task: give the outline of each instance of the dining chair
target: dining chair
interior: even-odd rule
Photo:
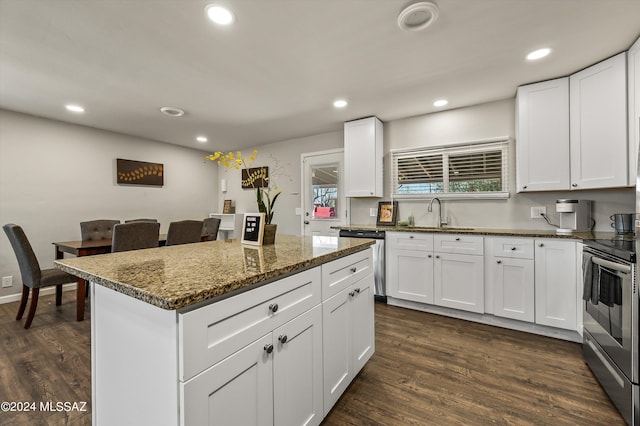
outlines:
[[[112,239],[112,234],[113,226],[121,223],[120,220],[98,219],[100,220],[95,220],[80,222],[81,234],[82,241],[87,241],[107,239]]]
[[[216,240],[221,221],[221,218],[212,217],[210,218],[205,218],[203,221],[202,234],[201,236],[203,241],[211,241]]]
[[[158,222],[158,220],[157,219],[145,218],[140,218],[138,219],[133,219],[125,220],[125,223],[140,222]]]
[[[113,232],[111,251],[118,252],[158,247],[159,243],[159,234],[160,224],[156,222],[133,222],[114,225]]]
[[[182,220],[184,221],[171,222],[168,228],[166,246],[200,242],[202,241],[203,221],[189,220]]]
[[[21,227],[12,223],[2,226],[10,242],[16,256],[18,262],[23,284],[21,300],[16,320],[21,320],[25,310],[30,291],[31,291],[31,301],[27,318],[24,328],[27,329],[30,327],[34,317],[38,302],[40,288],[56,286],[56,305],[61,306],[62,290],[62,285],[66,283],[75,283],[77,278],[58,269],[53,268],[45,269],[41,269],[39,263],[30,243]]]

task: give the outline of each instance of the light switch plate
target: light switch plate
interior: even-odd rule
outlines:
[[[2,288],[12,287],[12,276],[4,276],[6,277],[2,277]]]
[[[542,219],[541,213],[542,214],[546,214],[546,206],[538,206],[536,207],[531,207],[531,218],[534,219]]]
[[[298,207],[296,207],[295,210],[295,215],[301,215],[302,213],[302,209]]]

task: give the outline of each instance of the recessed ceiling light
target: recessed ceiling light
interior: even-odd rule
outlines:
[[[526,57],[526,59],[531,60],[535,60],[540,59],[547,56],[551,52],[551,48],[542,48],[529,53]]]
[[[200,136],[196,137],[196,139],[198,142],[204,143],[208,141],[208,138],[205,136]]]
[[[439,9],[434,3],[428,2],[418,2],[420,3],[415,3],[408,6],[400,12],[397,21],[400,28],[406,31],[417,31],[425,29],[437,20],[439,13]]]
[[[442,99],[434,102],[433,105],[437,107],[441,107],[447,105],[448,103],[448,101],[444,99]]]
[[[337,108],[343,108],[347,106],[347,101],[342,99],[341,99],[334,101],[333,106]]]
[[[205,10],[210,20],[217,24],[222,25],[230,25],[235,21],[235,17],[233,13],[228,9],[219,5],[211,4],[206,6]]]
[[[85,111],[84,107],[83,107],[79,105],[72,104],[68,104],[64,106],[68,111],[76,113],[84,113]]]
[[[160,111],[166,115],[168,115],[174,117],[179,117],[184,115],[185,111],[179,108],[171,107],[163,107],[159,109],[161,110]]]

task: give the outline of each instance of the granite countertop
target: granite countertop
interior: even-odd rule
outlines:
[[[449,227],[448,226],[437,228],[438,227],[400,226],[353,225],[346,226],[332,227],[335,229],[341,229],[361,231],[371,230],[384,231],[411,232],[440,233],[465,234],[489,236],[504,236],[523,237],[546,238],[558,238],[584,240],[597,239],[611,239],[617,235],[613,232],[579,232],[568,234],[560,234],[553,230],[537,230],[517,229],[499,228]]]
[[[57,260],[53,263],[55,267],[81,278],[101,285],[167,310],[177,310],[208,300],[244,290],[261,283],[275,280],[282,276],[301,271],[362,250],[373,244],[375,240],[331,237],[306,237],[279,234],[274,245],[262,246],[242,245],[239,240],[221,240],[206,242]]]

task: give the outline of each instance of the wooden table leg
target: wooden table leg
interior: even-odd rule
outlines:
[[[85,295],[86,281],[83,279],[78,279],[77,284],[76,299],[77,297],[77,304],[76,308],[77,312],[77,321],[81,321],[84,319],[85,299]]]

